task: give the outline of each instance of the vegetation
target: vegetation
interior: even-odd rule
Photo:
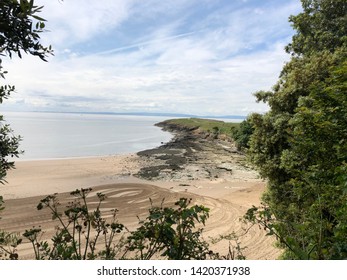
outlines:
[[[66,210],[62,211],[59,201],[56,194],[48,196],[40,201],[37,207],[38,210],[49,209],[52,215],[52,219],[58,221],[55,234],[51,239],[51,244],[46,241],[41,241],[42,233],[41,228],[33,228],[24,232],[23,236],[29,240],[32,244],[36,259],[42,259],[57,260],[61,259],[66,260],[107,259],[114,259],[117,254],[117,245],[115,237],[123,231],[125,225],[119,224],[116,218],[117,209],[111,210],[111,219],[108,221],[102,217],[101,204],[105,199],[105,195],[101,193],[97,193],[98,200],[95,209],[89,209],[87,198],[92,189],[88,188],[74,191],[70,193],[75,199],[66,206]],[[102,242],[102,249],[97,251],[98,241]]]
[[[279,242],[285,249],[284,258],[305,259],[347,259],[347,175],[347,141],[347,83],[347,31],[347,2],[342,0],[302,0],[303,12],[290,18],[293,27],[297,32],[285,50],[293,56],[282,70],[279,80],[270,92],[261,91],[256,93],[257,100],[267,103],[271,109],[264,115],[254,114],[249,118],[255,130],[251,136],[249,152],[250,158],[261,174],[268,182],[267,192],[263,196],[263,206],[250,209],[245,217],[250,221],[259,224],[278,237]]]
[[[188,129],[199,129],[203,132],[211,133],[216,134],[223,134],[229,136],[230,136],[233,130],[233,129],[238,128],[239,124],[237,123],[231,123],[215,120],[208,119],[192,118],[183,118],[181,119],[175,119],[164,121],[168,124],[172,124],[184,127]]]
[[[142,225],[127,238],[127,250],[136,252],[135,257],[139,259],[150,259],[156,256],[164,257],[171,260],[198,259],[205,259],[214,253],[208,249],[209,244],[200,238],[204,228],[195,229],[195,223],[200,223],[204,226],[209,214],[209,209],[200,205],[196,205],[189,207],[191,200],[182,198],[175,203],[177,209],[162,206],[158,207],[152,206],[149,210],[149,216],[144,220],[139,222]]]
[[[7,56],[12,59],[13,54],[17,54],[21,58],[22,52],[37,56],[43,60],[46,60],[46,55],[52,53],[51,47],[45,47],[41,45],[39,34],[45,29],[44,19],[38,16],[41,11],[42,7],[35,6],[33,0],[1,0],[0,5],[0,56]],[[20,153],[19,148],[20,137],[14,136],[13,131],[8,124],[6,124],[2,115],[0,115],[0,183],[4,183],[6,174],[9,169],[14,168],[14,163],[8,158],[18,157]],[[15,87],[10,85],[0,85],[0,105],[6,99],[15,91]],[[7,72],[3,70],[2,61],[0,58],[0,78],[4,79]]]
[[[238,150],[241,151],[247,150],[249,148],[249,144],[250,138],[254,130],[251,122],[247,119],[239,123],[231,123],[222,121],[206,119],[194,118],[184,118],[180,119],[175,119],[164,121],[168,124],[180,126],[192,130],[197,129],[203,132],[212,134],[216,139],[221,135],[223,135],[234,141]]]
[[[232,137],[234,140],[236,144],[237,149],[241,151],[242,150],[246,150],[249,148],[249,144],[252,133],[253,135],[254,130],[253,126],[249,119],[247,119],[240,123],[239,127],[232,130]]]
[[[45,29],[44,19],[38,16],[41,11],[42,7],[35,6],[33,0],[2,0],[0,3],[0,56],[6,56],[10,58],[15,54],[22,58],[22,52],[27,53],[45,60],[47,55],[52,53],[51,47],[45,47],[41,45],[39,33]],[[19,144],[21,137],[15,135],[9,124],[5,123],[4,117],[0,114],[0,184],[4,184],[6,175],[8,170],[14,168],[14,163],[11,159],[20,155]],[[14,259],[18,257],[15,252],[17,247],[21,240],[16,234],[8,233],[0,230],[0,254],[6,254],[9,258]],[[15,91],[15,87],[11,85],[0,85],[0,105],[6,99]],[[0,58],[0,78],[5,80],[5,75],[7,71],[3,70],[2,61]],[[4,203],[3,199],[0,195],[0,213],[3,208]]]

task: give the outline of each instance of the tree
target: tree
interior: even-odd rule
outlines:
[[[47,47],[42,46],[40,42],[40,33],[44,31],[45,26],[44,22],[45,20],[37,15],[42,9],[42,7],[35,6],[33,0],[1,0],[0,5],[0,56],[7,56],[12,59],[13,54],[17,54],[21,58],[22,52],[37,56],[45,61],[48,54],[52,54],[51,46]],[[4,117],[0,113],[0,184],[4,184],[8,169],[14,168],[14,162],[9,158],[18,157],[21,152],[19,149],[19,144],[21,137],[15,135],[9,124],[5,123]],[[0,257],[4,251],[11,258],[16,259],[17,255],[13,249],[17,246],[20,241],[15,234],[7,233],[0,230]],[[0,85],[0,105],[6,99],[15,91],[15,87],[10,85]],[[3,70],[2,64],[2,60],[0,57],[0,78],[4,79],[7,72]],[[4,201],[2,196],[0,196],[0,211],[3,210]],[[10,247],[10,251],[6,249],[6,246]]]
[[[314,0],[302,0],[303,12],[289,18],[297,32],[285,50],[292,55],[291,60],[284,66],[277,84],[268,92],[261,91],[256,93],[257,100],[269,103],[270,111],[264,115],[254,114],[250,118],[255,130],[251,137],[249,155],[262,176],[268,180],[267,190],[263,197],[263,208],[253,207],[247,214],[248,220],[259,223],[278,237],[280,242],[286,248],[284,257],[293,258],[333,259],[334,258],[347,258],[347,246],[345,238],[347,234],[346,206],[347,192],[346,161],[347,149],[346,145],[347,133],[346,73],[347,41],[346,21],[347,5],[346,1]]]
[[[2,0],[0,3],[0,55],[12,58],[13,54],[17,54],[21,58],[22,52],[37,56],[45,61],[47,55],[52,53],[51,47],[45,47],[40,44],[40,33],[44,31],[45,26],[44,22],[45,20],[37,15],[41,11],[43,7],[34,6],[34,0]],[[16,157],[20,154],[19,147],[20,137],[14,136],[13,131],[7,123],[6,125],[2,115],[0,115],[0,183],[5,183],[4,179],[8,170],[14,167],[14,163],[7,158],[12,157]],[[15,87],[8,85],[0,85],[0,105],[6,99],[15,91]],[[0,58],[0,76],[4,79],[7,72],[3,70],[2,61]]]
[[[243,120],[240,124],[239,128],[236,128],[232,130],[232,136],[236,144],[236,146],[239,151],[244,150],[249,148],[249,142],[251,135],[252,135],[254,130],[252,125],[249,119]]]
[[[347,19],[346,15],[347,11],[345,0],[302,0],[303,13],[290,17],[289,20],[297,33],[293,36],[292,41],[286,48],[287,52],[293,55],[307,55],[313,52],[328,50],[333,53],[338,48],[345,45],[347,41]]]

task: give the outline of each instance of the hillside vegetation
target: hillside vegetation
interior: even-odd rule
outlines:
[[[193,131],[197,133],[202,134],[202,137],[208,137],[217,138],[234,142],[236,147],[240,151],[246,151],[249,147],[249,141],[252,134],[254,130],[249,120],[245,120],[240,123],[225,122],[217,120],[194,118],[186,118],[182,119],[173,119],[162,122],[157,125],[173,131],[186,130]]]
[[[248,213],[249,220],[258,223],[278,238],[280,244],[285,250],[284,258],[295,259],[347,259],[347,175],[347,94],[347,2],[343,0],[302,0],[303,12],[289,19],[296,32],[286,50],[291,56],[290,61],[284,65],[277,83],[271,91],[260,91],[255,94],[257,100],[268,104],[270,109],[266,114],[254,114],[249,118],[254,130],[250,140],[249,157],[263,178],[267,179],[267,190],[263,198],[263,207],[251,209]]]
[[[217,134],[223,135],[231,137],[233,131],[239,128],[240,124],[238,123],[232,123],[216,120],[207,119],[193,118],[183,118],[181,119],[175,119],[167,120],[161,123],[167,125],[165,126],[170,126],[187,130],[198,130],[201,132]]]

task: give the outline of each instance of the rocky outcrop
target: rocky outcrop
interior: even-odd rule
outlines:
[[[232,142],[213,138],[202,132],[197,128],[188,128],[180,125],[164,122],[158,124],[161,128],[174,134],[174,138],[169,142],[157,148],[144,151],[137,153],[140,157],[142,169],[135,176],[150,180],[177,181],[191,181],[201,179],[206,179],[213,180],[219,178],[224,178],[231,179],[233,175],[233,170],[247,169],[244,156],[239,153]]]

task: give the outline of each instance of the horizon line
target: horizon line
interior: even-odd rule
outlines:
[[[110,112],[98,111],[94,112],[86,111],[49,111],[45,110],[41,111],[37,110],[29,110],[27,111],[6,111],[9,112],[38,113],[57,113],[78,114],[86,114],[97,115],[95,114],[104,115],[128,115],[149,116],[164,116],[181,117],[202,118],[225,118],[246,119],[247,117],[248,116],[240,115],[213,115],[207,114],[201,115],[182,113],[174,113],[170,112],[166,113],[158,112]]]

